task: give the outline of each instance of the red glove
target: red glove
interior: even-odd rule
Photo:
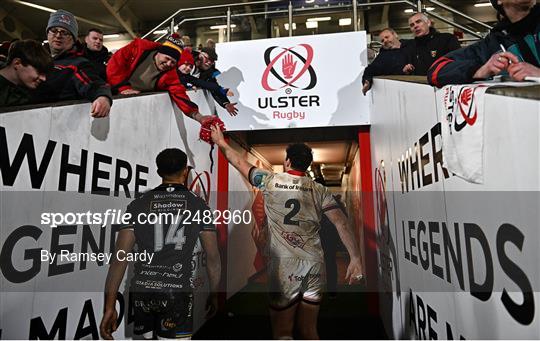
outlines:
[[[200,139],[210,144],[214,144],[211,138],[211,126],[215,125],[217,124],[221,131],[226,131],[224,123],[220,118],[216,116],[213,116],[203,121],[201,125],[199,136]]]

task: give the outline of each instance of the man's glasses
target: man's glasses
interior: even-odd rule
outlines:
[[[67,37],[71,35],[71,34],[69,31],[55,28],[52,28],[47,32],[54,36],[57,35],[60,37]]]

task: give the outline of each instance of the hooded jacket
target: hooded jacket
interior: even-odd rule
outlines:
[[[452,51],[460,48],[460,43],[454,35],[447,33],[441,33],[432,28],[426,36],[416,37],[410,42],[405,49],[407,64],[412,64],[415,68],[412,74],[417,75],[426,75],[431,65],[439,58]]]
[[[54,67],[46,75],[46,81],[40,84],[38,88],[31,92],[32,102],[37,103],[54,102],[67,100],[86,99],[92,102],[97,98],[103,96],[108,98],[112,105],[112,98],[111,89],[104,80],[100,78],[90,61],[82,56],[82,52],[75,46],[70,50],[66,51],[59,55],[53,58]]]
[[[147,57],[158,49],[161,45],[160,43],[138,38],[137,38],[129,44],[117,51],[110,59],[107,65],[107,79],[114,91],[120,92],[132,88],[129,83],[129,79],[139,64]],[[176,72],[175,68],[163,73],[162,73],[156,83],[156,91],[168,91],[171,98],[185,115],[190,116],[198,111],[198,106],[192,102],[186,92],[186,88],[182,85]]]
[[[540,63],[540,5],[535,5],[527,16],[521,20],[515,23],[511,23],[508,19],[504,19],[494,27],[486,38],[470,46],[450,53],[438,59],[431,67],[428,73],[428,82],[433,85],[439,87],[449,84],[460,84],[471,83],[473,80],[473,76],[479,68],[483,66],[490,58],[494,54],[502,51],[500,46],[502,43],[506,50],[514,54],[520,59],[538,67]]]
[[[0,108],[11,106],[16,106],[29,104],[30,98],[27,89],[22,86],[17,85],[11,82],[5,78],[0,74]],[[5,64],[0,63],[0,69],[4,68]]]

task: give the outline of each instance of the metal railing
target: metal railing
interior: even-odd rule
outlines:
[[[262,4],[275,3],[281,2],[284,0],[264,0],[262,1],[256,1],[241,3],[234,3],[222,5],[215,5],[196,7],[183,9],[179,9],[152,29],[149,32],[142,36],[142,38],[145,38],[156,30],[162,27],[166,24],[168,25],[176,16],[183,12],[198,11],[212,9],[228,8],[230,10],[231,7],[245,6],[248,5]]]
[[[287,14],[289,27],[288,32],[289,36],[293,36],[293,21],[294,13],[316,12],[327,11],[325,12],[347,9],[352,10],[353,31],[358,31],[358,9],[361,8],[404,4],[435,18],[472,35],[478,38],[483,38],[477,31],[442,16],[436,13],[425,11],[425,3],[429,3],[439,7],[453,14],[463,18],[486,29],[490,29],[492,27],[437,0],[395,0],[358,3],[358,0],[351,0],[351,4],[345,4],[329,5],[317,7],[310,7],[294,8],[291,1],[277,0],[264,0],[262,1],[254,1],[239,3],[233,3],[221,5],[216,5],[179,9],[141,37],[146,38],[159,29],[167,28],[167,32],[162,34],[155,40],[158,41],[171,32],[176,31],[183,23],[203,20],[216,19],[226,19],[226,26],[225,37],[226,41],[231,41],[231,22],[232,18],[261,15]],[[287,9],[266,10],[254,12],[238,13],[233,14],[230,8],[255,5],[267,5],[274,3],[280,3],[287,6]],[[175,18],[183,13],[210,10],[215,10],[226,9],[226,13],[222,15],[203,16],[190,18],[183,18],[175,24]]]

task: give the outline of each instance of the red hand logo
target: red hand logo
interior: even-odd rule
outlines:
[[[473,92],[471,88],[467,88],[461,93],[460,100],[463,105],[468,105],[470,100],[472,99]]]
[[[297,61],[293,62],[293,56],[290,54],[286,54],[288,55],[285,55],[282,61],[282,68],[283,74],[285,79],[290,79],[293,77]]]

